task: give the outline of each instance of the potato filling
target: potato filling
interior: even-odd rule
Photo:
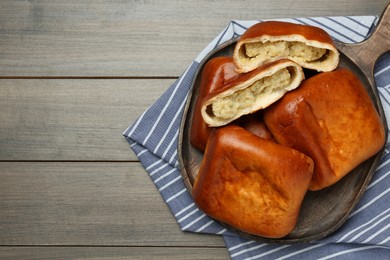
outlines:
[[[268,42],[264,43],[260,42],[248,43],[245,44],[245,52],[246,56],[250,59],[256,59],[263,60],[272,59],[278,57],[287,57],[292,59],[296,61],[309,62],[317,60],[324,56],[326,53],[326,49],[319,48],[307,45],[301,42],[292,42],[278,41],[276,42]]]
[[[289,85],[291,77],[290,72],[285,67],[272,75],[258,80],[248,87],[242,90],[240,90],[228,96],[215,100],[212,104],[211,110],[213,115],[219,118],[224,119],[229,119],[235,116],[238,112],[252,107],[256,100],[256,99],[261,98],[262,95],[270,93],[284,88]]]

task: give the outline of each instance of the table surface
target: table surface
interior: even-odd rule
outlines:
[[[1,0],[0,6],[0,258],[7,257],[16,259],[43,258],[51,259],[74,258],[84,259],[105,257],[119,259],[229,259],[222,237],[182,232],[157,190],[122,135],[124,130],[175,81],[204,47],[232,20],[246,20],[291,17],[357,15],[380,15],[388,1],[342,0],[314,1],[305,0],[227,1],[125,1],[121,0],[69,1]]]

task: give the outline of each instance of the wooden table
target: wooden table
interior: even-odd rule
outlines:
[[[172,215],[121,133],[133,121],[167,89],[206,45],[233,19],[244,20],[289,17],[351,15],[379,15],[389,1],[341,0],[315,1],[304,0],[230,1],[106,1],[0,0],[0,258],[7,257],[17,259],[41,258],[54,259],[70,258],[161,259],[225,259],[229,257],[221,237],[181,232]]]

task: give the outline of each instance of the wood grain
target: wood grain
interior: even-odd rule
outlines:
[[[0,4],[0,76],[142,76],[179,76],[204,47],[226,27],[230,20],[247,20],[288,17],[354,15],[379,15],[387,4],[387,0],[372,1],[368,4],[365,0],[294,1],[276,0],[259,2],[254,0],[244,1],[190,1],[176,0],[163,3],[155,0],[149,1],[110,1],[98,0],[91,2],[45,0],[41,1],[11,0],[2,0]]]
[[[134,1],[112,0],[78,1],[41,0],[1,0],[0,5],[0,241],[0,259],[15,259],[228,259],[228,253],[220,236],[182,232],[157,190],[122,136],[123,130],[132,122],[168,88],[205,46],[225,28],[230,20],[245,20],[289,17],[355,15],[379,15],[389,1],[341,0],[317,1],[298,0],[196,1]]]
[[[139,163],[82,163],[30,162],[26,163],[6,162],[0,162],[0,245],[53,245],[124,246],[181,246],[220,247],[224,245],[221,236],[204,235],[182,232],[151,180]]]
[[[165,247],[0,247],[0,255],[7,259],[16,259],[20,260],[35,259],[54,259],[58,260],[63,259],[101,259],[124,260],[132,259],[133,260],[139,259],[158,260],[165,260],[178,259],[183,260],[194,259],[198,260],[223,259],[229,259],[229,258],[226,248],[201,248],[203,247],[195,248]]]
[[[110,79],[99,80],[95,79],[23,79],[0,79],[0,160],[96,160],[101,161],[112,160],[137,160],[122,134],[125,129],[172,84],[175,80]]]

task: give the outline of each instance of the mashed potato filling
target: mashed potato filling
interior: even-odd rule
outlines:
[[[211,111],[213,115],[219,118],[224,119],[229,119],[235,116],[238,112],[243,110],[250,109],[256,101],[258,99],[267,94],[284,88],[288,86],[291,80],[291,75],[287,68],[284,68],[270,76],[265,77],[258,80],[249,86],[230,95],[216,100],[211,104]]]
[[[309,62],[318,60],[326,54],[326,49],[319,48],[307,45],[301,42],[293,42],[278,41],[274,42],[268,42],[264,43],[260,42],[249,43],[245,43],[245,54],[249,59],[253,59],[266,60],[275,58],[280,57],[287,57],[298,62]]]

